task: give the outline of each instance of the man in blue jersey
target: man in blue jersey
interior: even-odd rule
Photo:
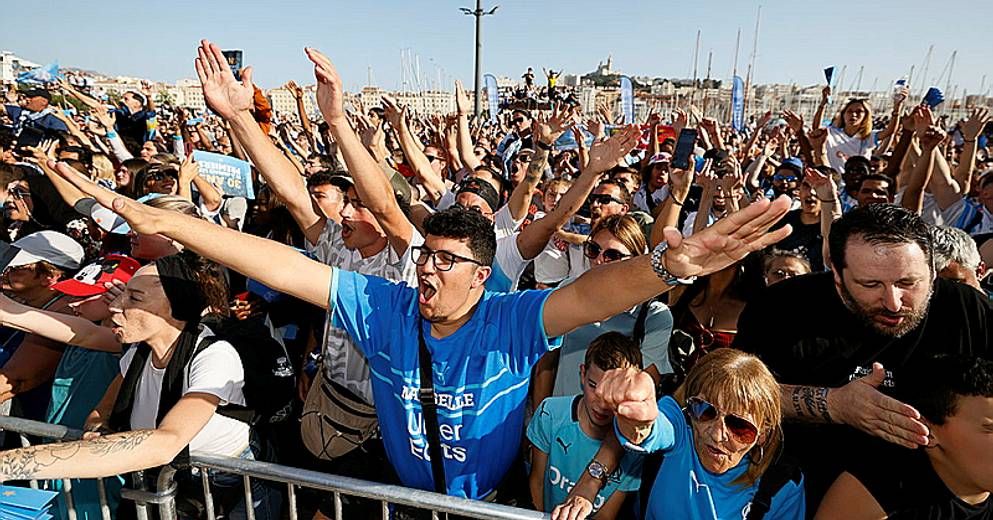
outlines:
[[[430,354],[445,491],[454,496],[485,498],[498,487],[518,451],[523,431],[524,405],[531,368],[542,354],[558,345],[557,337],[580,326],[612,316],[672,288],[677,279],[712,273],[787,236],[789,226],[767,234],[769,227],[787,212],[789,200],[761,201],[684,241],[675,229],[666,230],[666,240],[655,252],[602,267],[555,291],[488,293],[483,287],[492,272],[496,241],[491,221],[476,212],[452,207],[425,220],[425,243],[413,251],[417,270],[417,287],[341,270],[309,259],[287,246],[170,212],[160,211],[103,189],[61,163],[57,170],[68,180],[126,218],[137,233],[159,233],[276,290],[331,310],[335,324],[347,331],[369,360],[377,411],[387,454],[404,486],[434,490],[435,484],[420,400],[419,350]],[[250,73],[239,84],[232,77],[219,48],[205,41],[196,65],[203,84],[218,82],[251,94]],[[341,83],[331,62],[317,51],[307,49],[319,81],[318,98],[341,95]],[[324,113],[330,125],[349,124],[343,110]]]

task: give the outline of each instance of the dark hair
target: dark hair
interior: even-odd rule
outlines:
[[[82,174],[88,177],[92,178],[90,170],[86,163],[81,160],[73,159],[64,159],[60,161],[65,163]]]
[[[626,363],[638,368],[642,368],[642,353],[637,343],[630,337],[616,331],[611,331],[603,334],[592,340],[586,351],[584,362],[587,371],[592,364],[605,371],[625,367]]]
[[[993,396],[993,361],[971,356],[957,355],[937,355],[907,367],[900,375],[900,380],[895,393],[900,400],[914,407],[930,422],[937,425],[944,424],[945,420],[956,413],[959,397],[979,396],[988,398]]]
[[[860,191],[863,183],[870,180],[885,182],[887,183],[887,191],[889,196],[891,197],[895,196],[896,190],[896,181],[891,177],[881,174],[870,174],[860,178],[855,187],[855,192]]]
[[[59,153],[73,153],[77,154],[78,158],[85,166],[85,170],[88,170],[92,164],[92,159],[93,155],[91,151],[81,146],[67,146],[60,148]]]
[[[313,187],[332,184],[331,178],[336,175],[344,175],[342,174],[336,174],[327,170],[323,170],[310,175],[306,180],[306,185],[308,189]]]
[[[12,181],[23,180],[29,175],[25,167],[20,165],[14,164],[0,163],[0,189],[6,190],[7,187]]]
[[[488,266],[492,265],[496,250],[496,240],[493,223],[481,214],[475,211],[465,209],[460,206],[456,205],[436,213],[426,218],[423,223],[425,234],[440,237],[468,241],[468,245],[474,257],[482,264]]]
[[[896,205],[888,204],[874,204],[863,207],[858,207],[846,214],[832,225],[828,240],[831,263],[835,270],[840,273],[846,266],[845,253],[849,240],[854,236],[874,245],[892,245],[908,243],[916,243],[928,259],[933,273],[933,257],[928,226],[919,215]]]
[[[631,208],[633,206],[632,201],[632,195],[623,183],[613,178],[609,178],[599,183],[596,187],[598,188],[602,186],[607,185],[616,186],[619,190],[621,194],[620,199]]]

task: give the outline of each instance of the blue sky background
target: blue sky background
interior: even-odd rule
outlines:
[[[77,66],[115,75],[131,75],[169,82],[194,75],[193,62],[197,40],[206,36],[226,48],[244,48],[247,63],[255,66],[257,83],[269,88],[290,79],[312,84],[314,77],[301,48],[313,45],[328,54],[339,68],[350,91],[365,84],[370,64],[375,82],[389,90],[399,87],[401,48],[410,48],[419,57],[423,82],[435,83],[440,72],[446,89],[456,77],[472,84],[474,23],[457,9],[475,0],[384,0],[344,1],[175,0],[170,2],[143,0],[35,0],[4,5],[7,21],[0,35],[0,47],[39,63],[59,59],[61,66]],[[632,75],[683,77],[690,75],[697,29],[702,29],[699,74],[705,76],[708,52],[713,49],[712,77],[730,77],[737,29],[743,30],[738,72],[743,76],[750,56],[758,3],[728,0],[638,0],[622,1],[484,0],[484,7],[500,4],[496,15],[484,18],[484,72],[519,77],[529,64],[539,72],[542,65],[575,73],[589,72],[612,52],[615,68]],[[988,25],[993,18],[993,2],[972,0],[956,2],[872,0],[792,1],[763,1],[755,81],[809,84],[823,82],[823,67],[848,65],[844,88],[854,81],[859,67],[866,66],[861,88],[870,89],[876,77],[881,90],[916,66],[914,86],[919,88],[921,67],[929,45],[935,46],[926,82],[931,83],[943,70],[952,51],[958,49],[952,82],[976,94],[985,73],[987,90],[993,82],[993,42]]]

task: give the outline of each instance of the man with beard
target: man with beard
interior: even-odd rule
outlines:
[[[929,227],[918,215],[893,205],[877,204],[856,208],[833,224],[828,241],[832,271],[788,280],[774,286],[747,305],[739,319],[735,347],[758,354],[776,375],[782,387],[782,399],[788,452],[799,459],[807,481],[808,508],[814,511],[824,492],[851,457],[866,457],[867,434],[910,448],[928,444],[928,429],[915,409],[886,395],[899,388],[901,370],[910,363],[937,354],[965,354],[989,358],[990,304],[983,295],[967,286],[936,277]],[[804,302],[806,308],[783,319],[784,307]]]

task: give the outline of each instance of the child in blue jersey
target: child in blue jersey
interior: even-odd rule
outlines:
[[[698,361],[674,396],[666,396],[656,403],[652,377],[634,368],[611,370],[601,379],[597,394],[616,414],[615,431],[621,444],[628,450],[642,453],[660,451],[665,455],[648,499],[647,518],[741,519],[754,517],[750,514],[760,482],[775,459],[782,442],[780,393],[779,386],[767,368],[757,357],[732,349],[717,349]],[[770,507],[762,519],[803,519],[805,514],[803,480],[797,469],[771,495]]]
[[[642,358],[638,345],[630,338],[618,332],[607,332],[594,339],[587,349],[584,362],[580,367],[582,395],[553,397],[543,400],[531,420],[527,434],[531,444],[531,472],[529,481],[533,503],[537,509],[550,512],[565,500],[571,488],[578,480],[612,428],[613,411],[604,405],[595,392],[600,379],[607,370],[630,367],[641,368]],[[615,518],[629,492],[637,490],[640,484],[641,468],[641,457],[634,454],[626,454],[622,459],[618,470],[609,477],[594,501],[593,506],[599,520]]]

